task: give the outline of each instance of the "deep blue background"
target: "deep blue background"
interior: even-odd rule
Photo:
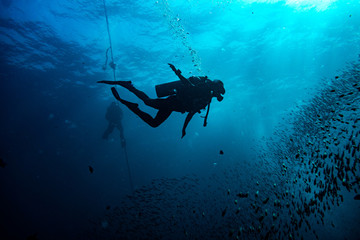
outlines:
[[[134,85],[155,98],[154,85],[178,79],[166,63],[173,63],[185,76],[206,75],[213,79],[221,79],[225,83],[226,93],[223,103],[212,102],[207,128],[202,127],[203,119],[196,115],[188,127],[186,138],[180,139],[181,129],[185,116],[175,112],[160,128],[152,129],[125,108],[123,122],[130,164],[136,188],[148,184],[152,179],[164,177],[176,178],[191,174],[201,177],[223,172],[218,165],[230,167],[234,164],[251,162],[260,150],[259,141],[264,137],[271,137],[274,129],[286,114],[312,97],[324,84],[323,79],[332,79],[347,62],[355,60],[360,52],[360,10],[358,1],[188,1],[107,1],[108,14],[113,45],[117,79],[133,81]],[[123,196],[131,192],[123,149],[120,145],[118,134],[113,134],[108,142],[100,138],[107,125],[105,114],[108,105],[114,100],[108,86],[95,84],[100,79],[112,79],[112,69],[102,70],[106,50],[109,46],[104,10],[102,1],[50,1],[2,0],[0,6],[0,114],[0,156],[8,165],[0,171],[0,233],[10,239],[25,239],[28,235],[39,232],[39,239],[72,239],[88,229],[88,219],[101,215],[106,205],[116,205]],[[139,101],[124,89],[119,89],[120,96],[131,101]],[[94,166],[94,174],[89,174],[88,165]],[[152,114],[156,112],[140,104],[140,106]],[[338,231],[352,231],[350,227]],[[220,157],[219,150],[226,153]]]

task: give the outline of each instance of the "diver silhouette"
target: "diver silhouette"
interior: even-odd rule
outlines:
[[[126,146],[126,143],[123,130],[122,121],[123,114],[121,109],[116,102],[112,102],[107,109],[106,116],[105,114],[106,119],[109,123],[109,124],[102,137],[104,139],[108,139],[109,136],[113,131],[115,127],[119,130],[120,134],[121,144],[123,148]]]
[[[207,126],[207,119],[212,98],[215,96],[220,103],[223,99],[223,95],[225,91],[223,82],[219,80],[211,80],[206,76],[198,77],[194,76],[187,78],[181,75],[181,71],[171,64],[169,64],[170,67],[175,73],[179,77],[180,81],[176,81],[158,85],[155,86],[158,98],[154,99],[149,98],[145,93],[135,88],[131,81],[108,81],[106,80],[98,81],[98,83],[103,83],[111,85],[119,85],[127,89],[143,101],[146,105],[159,110],[154,118],[139,109],[138,104],[127,101],[121,98],[114,87],[110,88],[115,98],[126,106],[146,123],[152,127],[157,127],[165,121],[170,116],[173,111],[183,113],[188,112],[182,130],[182,139],[186,133],[186,128],[195,113],[200,113],[200,111],[208,106],[207,112],[204,121],[204,126]]]

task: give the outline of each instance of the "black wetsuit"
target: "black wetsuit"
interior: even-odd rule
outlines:
[[[169,64],[172,69],[180,79],[183,84],[177,91],[177,93],[164,98],[151,99],[143,92],[135,88],[130,81],[99,81],[99,83],[104,83],[112,85],[119,85],[127,89],[133,93],[145,103],[146,105],[159,110],[154,118],[147,113],[144,112],[138,108],[138,104],[129,102],[120,98],[115,88],[111,89],[116,99],[125,105],[149,125],[153,127],[157,127],[161,124],[170,116],[173,111],[183,113],[188,112],[182,131],[182,137],[184,137],[186,133],[185,131],[188,124],[195,113],[200,113],[201,110],[206,108],[210,103],[213,97],[217,97],[214,94],[214,90],[212,87],[212,81],[205,77],[191,77],[188,79],[181,75],[181,71],[176,69],[173,65]],[[204,126],[206,126],[206,120],[205,118]],[[222,90],[224,94],[226,90]]]

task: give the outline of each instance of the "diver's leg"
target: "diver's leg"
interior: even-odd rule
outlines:
[[[152,125],[148,124],[151,125],[149,126],[156,127],[160,125],[171,115],[172,111],[168,110],[164,110],[160,109],[157,113],[155,117],[152,122]]]
[[[112,133],[115,126],[113,125],[115,124],[110,123],[109,124],[102,137],[104,139],[108,139],[108,136]]]
[[[178,107],[179,103],[176,97],[174,96],[170,96],[167,98],[161,98],[153,99],[149,98],[145,100],[144,101],[144,102],[146,105],[156,109],[170,109],[175,112]]]
[[[114,87],[112,87],[111,90],[115,98],[122,103],[128,107],[129,109],[133,108],[135,108],[133,109],[138,108],[138,104],[129,102],[125,100],[121,99],[118,93]]]
[[[111,85],[119,85],[127,89],[131,92],[133,93],[139,98],[143,101],[145,102],[146,100],[150,99],[145,93],[139,90],[134,87],[131,81],[113,81],[101,80],[103,81],[98,81],[98,83],[103,83]]]
[[[111,88],[112,92],[116,99],[122,103],[138,116],[145,122],[152,127],[157,127],[162,123],[171,115],[172,111],[170,110],[159,110],[155,118],[151,117],[149,114],[142,111],[138,108],[138,104],[132,103],[127,101],[120,98],[115,88]]]
[[[126,147],[126,140],[124,136],[124,131],[121,123],[117,124],[116,126],[120,133],[120,136],[121,144],[123,148]]]

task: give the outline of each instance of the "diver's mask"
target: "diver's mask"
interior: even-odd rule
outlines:
[[[223,96],[220,96],[225,94],[225,92],[224,85],[222,81],[220,80],[214,80],[213,83],[213,96],[216,97],[219,102],[221,102],[223,100]]]

